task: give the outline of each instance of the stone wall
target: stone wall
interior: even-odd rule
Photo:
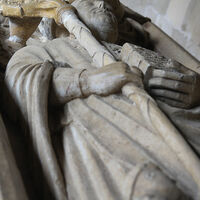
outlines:
[[[143,15],[151,18],[153,22],[157,25],[162,29],[174,39],[199,60],[200,60],[200,22],[199,24],[200,18],[200,0],[121,0],[121,2],[136,11]]]

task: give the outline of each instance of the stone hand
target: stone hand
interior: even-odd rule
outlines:
[[[125,18],[122,24],[119,25],[119,41],[123,43],[124,41],[135,44],[139,46],[148,47],[149,43],[149,34],[144,30],[143,26],[133,19],[129,18]]]
[[[188,109],[200,104],[200,75],[193,71],[188,69],[182,65],[176,62],[172,62],[170,65],[165,67],[167,68],[149,68],[145,76],[145,86],[146,88],[153,97],[157,100],[163,101],[164,102],[174,107],[176,107]]]
[[[142,25],[147,22],[149,22],[152,20],[149,18],[145,17],[134,11],[129,9],[130,8],[125,7],[124,17],[127,17],[132,19],[136,21]]]
[[[91,94],[103,95],[103,96],[118,92],[119,92],[122,87],[127,83],[130,82],[134,82],[138,83],[142,82],[141,73],[137,68],[132,69],[132,72],[130,69],[125,63],[119,62],[117,62],[103,67],[99,69],[91,71],[85,71],[81,76],[81,80],[80,78],[82,90],[84,95],[87,96]]]

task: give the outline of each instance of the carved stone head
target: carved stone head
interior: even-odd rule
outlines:
[[[78,10],[78,12],[79,16],[84,23],[88,26],[93,33],[94,35],[97,39],[113,43],[116,42],[118,35],[118,22],[121,18],[123,15],[123,10],[119,1],[117,0],[75,0],[72,5]]]

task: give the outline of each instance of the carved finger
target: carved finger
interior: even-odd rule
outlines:
[[[182,108],[186,109],[189,108],[189,105],[181,102],[176,101],[171,99],[167,99],[163,97],[158,97],[157,100],[159,100],[173,107]]]
[[[144,30],[143,26],[140,25],[142,24],[140,24],[136,21],[130,18],[126,18],[126,19],[131,25],[133,27],[138,31],[141,32],[145,37],[147,34],[148,33]]]
[[[179,72],[185,74],[192,76],[193,76],[197,73],[195,72],[189,68],[185,67],[184,65],[180,64],[179,68]]]
[[[178,72],[189,75],[193,76],[197,73],[193,71],[187,67],[180,63],[174,60],[172,60],[170,59],[167,65],[168,68],[172,68]]]
[[[152,73],[152,76],[155,77],[159,77],[169,79],[185,82],[189,83],[193,83],[194,79],[194,77],[190,75],[180,73],[173,71],[168,71],[164,69],[154,69]]]
[[[168,99],[175,100],[179,102],[186,103],[184,104],[189,104],[189,95],[185,94],[172,91],[168,90],[160,89],[153,89],[149,91],[151,92],[150,93],[157,98],[158,97],[163,97]]]
[[[192,88],[192,85],[191,84],[187,84],[183,82],[173,80],[162,78],[153,78],[149,80],[148,83],[149,88],[150,88],[167,89],[175,91],[180,91],[178,92],[186,93],[186,94],[191,92]]]

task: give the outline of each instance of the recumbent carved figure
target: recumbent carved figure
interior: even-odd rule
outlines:
[[[39,47],[31,46],[19,50],[11,59],[7,67],[6,76],[6,86],[17,107],[15,119],[27,126],[34,154],[30,164],[34,163],[38,167],[32,171],[44,175],[43,180],[46,184],[43,193],[39,184],[38,191],[47,198],[60,199],[141,199],[149,198],[156,199],[186,199],[181,191],[176,187],[173,181],[177,182],[181,189],[185,188],[186,193],[194,198],[198,198],[199,185],[193,174],[198,168],[198,160],[193,152],[187,145],[174,127],[162,113],[148,94],[144,91],[142,81],[142,73],[137,67],[131,66],[127,58],[128,54],[126,44],[122,49],[122,54],[115,57],[128,63],[116,62],[96,70],[99,63],[105,64],[115,60],[112,56],[116,54],[113,49],[121,47],[113,45],[107,45],[111,53],[106,57],[107,51],[97,43],[97,48],[91,47],[98,56],[91,57],[89,48],[88,53],[73,37],[55,40]],[[199,95],[198,97],[199,75],[186,69],[180,64],[164,58],[150,51],[142,49],[146,54],[150,53],[152,57],[143,56],[154,68],[148,68],[145,77],[145,84],[150,93],[158,100],[161,107],[167,111],[177,127],[185,133],[189,133],[179,122],[179,115],[171,115],[170,111],[191,114],[198,117]],[[80,17],[88,27],[95,27],[93,32],[98,39],[109,40],[110,34],[116,35],[118,25],[116,15],[112,6],[115,1],[101,1],[77,0],[72,3],[77,9]],[[183,159],[182,155],[186,152],[184,159],[189,159],[192,163],[196,163],[193,171],[186,166],[182,167]],[[107,20],[110,26],[100,27],[100,31],[95,25]],[[177,151],[167,138],[174,135]],[[187,139],[196,147],[196,142],[190,134],[186,135]],[[140,55],[140,49],[132,45],[132,49]],[[78,40],[84,45],[84,39],[80,33]],[[109,95],[120,91],[121,87],[123,93],[126,97],[120,94]],[[14,108],[9,105],[8,112],[12,113]],[[184,118],[190,123],[195,122],[190,119]],[[169,130],[167,137],[161,137]],[[102,2],[109,10],[101,6]],[[74,26],[74,32],[80,30]],[[86,13],[91,7],[91,13]],[[185,150],[180,154],[179,149]],[[127,85],[128,81],[133,83]],[[128,97],[132,98],[132,102]]]

